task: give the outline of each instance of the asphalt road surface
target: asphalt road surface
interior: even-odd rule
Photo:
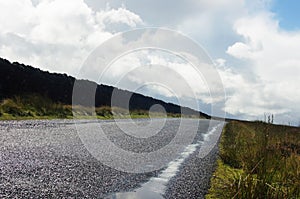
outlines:
[[[182,127],[181,119],[168,119],[164,121],[160,119],[151,120],[146,119],[138,120],[120,120],[121,126],[116,125],[114,121],[78,120],[58,120],[4,121],[0,122],[0,198],[127,198],[203,198],[209,187],[209,180],[214,169],[218,150],[216,144],[223,126],[223,122],[206,120],[184,119],[185,123]],[[93,146],[93,140],[102,139],[94,133],[101,127],[105,133],[104,136],[117,147],[134,154],[144,154],[146,158],[148,153],[158,151],[169,145],[174,145],[160,156],[156,156],[156,160],[149,164],[150,159],[144,162],[156,169],[152,171],[146,170],[142,173],[133,173],[139,165],[134,163],[135,159],[124,156],[122,165],[111,167],[90,151]],[[111,152],[110,148],[104,145],[98,145],[102,155]],[[176,140],[180,128],[187,135],[187,139],[183,138]],[[127,128],[131,133],[124,133],[122,126]],[[82,137],[85,128],[88,139]],[[133,172],[125,172],[131,166]],[[154,129],[161,124],[162,128]],[[196,133],[190,133],[196,128]]]

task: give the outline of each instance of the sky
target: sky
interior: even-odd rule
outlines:
[[[271,9],[272,12],[276,13],[277,17],[279,20],[280,27],[286,30],[299,30],[300,25],[299,16],[300,1],[290,0],[283,1],[281,0],[277,0],[273,2],[273,5]]]
[[[299,1],[293,0],[221,0],[217,1],[205,0],[187,0],[183,1],[161,0],[46,0],[0,0],[0,57],[38,67],[44,70],[69,74],[78,78],[82,66],[90,54],[99,46],[120,33],[141,28],[157,27],[177,31],[199,44],[211,58],[217,71],[221,78],[226,95],[225,100],[209,94],[209,88],[205,88],[205,81],[199,81],[194,76],[189,64],[176,56],[157,50],[142,50],[129,53],[115,61],[110,69],[110,75],[105,77],[100,83],[113,84],[123,76],[127,75],[124,81],[117,86],[130,90],[135,89],[139,92],[171,102],[176,102],[181,99],[184,105],[210,113],[212,104],[225,104],[220,109],[230,117],[252,120],[263,120],[265,114],[274,114],[276,123],[300,125],[300,91],[299,87],[300,79],[300,15],[298,11],[300,7]],[[147,70],[133,70],[138,66],[150,64],[162,66],[159,73],[152,73]],[[186,82],[196,90],[193,95],[187,91],[181,82]],[[164,87],[159,84],[146,85],[147,81],[154,81],[164,79],[163,84],[168,85]],[[195,98],[200,104],[200,108],[189,104],[190,100]],[[97,77],[87,76],[91,80],[98,81]],[[175,79],[179,74],[181,81]],[[164,76],[173,74],[173,78]]]

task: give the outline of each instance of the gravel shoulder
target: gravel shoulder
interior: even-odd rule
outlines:
[[[164,197],[168,199],[174,198],[179,199],[194,198],[200,199],[205,198],[206,193],[207,194],[210,187],[210,179],[216,167],[216,163],[218,152],[218,146],[216,145],[208,155],[203,158],[199,158],[197,151],[189,157],[184,163],[175,177],[171,179],[167,186],[167,190],[165,192]]]

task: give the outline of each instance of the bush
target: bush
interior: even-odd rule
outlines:
[[[97,116],[99,116],[109,118],[111,118],[113,116],[111,108],[107,106],[105,106],[101,107],[96,108],[96,111],[95,109]]]
[[[12,100],[10,99],[6,99],[8,100],[4,100],[1,105],[1,108],[3,112],[9,114],[13,116],[27,116],[28,114],[27,112],[22,109],[22,107],[21,107],[16,103]]]

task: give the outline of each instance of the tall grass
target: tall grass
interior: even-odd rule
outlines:
[[[296,198],[300,198],[300,128],[275,125],[259,122],[234,122],[227,123],[224,129],[220,144],[220,156],[217,168],[211,181],[211,188],[206,198]]]
[[[67,116],[71,116],[72,114],[71,110],[60,103],[54,103],[49,99],[45,97],[38,95],[27,95],[23,96],[16,96],[12,98],[3,100],[0,105],[0,110],[2,119],[27,118],[25,117],[32,118],[52,117],[61,118],[66,118]]]
[[[87,107],[79,106],[65,105],[60,103],[56,103],[52,101],[48,98],[35,94],[29,94],[31,95],[17,96],[7,99],[5,99],[0,102],[0,119],[36,119],[43,118],[41,119],[64,118],[75,118],[79,119],[86,118],[110,119],[117,118],[143,118],[156,117],[158,118],[163,117],[178,117],[199,118],[199,116],[193,115],[185,115],[170,113],[166,114],[162,112],[151,112],[150,114],[148,110],[130,110],[130,113],[128,110],[118,107],[103,106],[99,107]]]

